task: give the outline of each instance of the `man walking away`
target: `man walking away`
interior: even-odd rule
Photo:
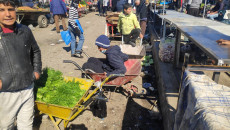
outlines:
[[[78,10],[77,12],[78,5],[76,1],[78,0],[73,0],[70,7],[69,14],[69,29],[71,36],[71,56],[73,57],[82,58],[81,54],[82,52],[82,48],[84,41],[84,37],[83,33],[80,29],[78,25],[77,26],[76,21],[78,18]],[[78,44],[76,41],[76,36],[78,36],[79,40]]]
[[[51,15],[55,16],[54,17],[56,28],[56,32],[59,33],[60,33],[59,23],[59,19],[62,20],[62,24],[64,32],[66,29],[67,31],[67,27],[65,21],[65,17],[68,15],[67,10],[65,3],[61,0],[52,0],[50,3],[50,9]]]

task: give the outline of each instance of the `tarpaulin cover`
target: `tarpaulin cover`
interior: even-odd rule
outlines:
[[[226,86],[218,84],[205,75],[203,74],[197,74],[187,71],[186,70],[183,78],[183,82],[180,95],[179,100],[178,108],[176,113],[174,126],[174,130],[225,130],[230,129],[230,88]]]

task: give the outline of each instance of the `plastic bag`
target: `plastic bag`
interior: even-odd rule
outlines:
[[[75,20],[75,21],[81,32],[82,34],[84,32],[82,27],[81,26],[81,25],[78,19]]]
[[[173,62],[174,58],[175,45],[174,41],[175,41],[174,37],[173,39],[168,39],[164,41],[165,40],[161,40],[160,44],[159,45],[160,50],[159,51],[159,57],[162,62]]]
[[[61,32],[61,36],[66,45],[70,45],[69,44],[71,41],[71,35],[69,30],[65,31],[63,31]]]

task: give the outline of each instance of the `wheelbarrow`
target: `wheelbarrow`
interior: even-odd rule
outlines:
[[[104,85],[107,86],[120,86],[125,84],[129,82],[138,76],[141,72],[141,60],[139,59],[128,59],[124,64],[127,70],[124,76],[125,77],[119,77],[111,78],[106,81]],[[80,71],[81,69],[82,74],[86,76],[86,78],[92,79],[97,82],[98,81],[102,81],[108,77],[103,73],[95,73],[88,71],[84,71],[75,61],[67,60],[62,61],[65,63],[71,63],[75,65]]]
[[[90,79],[79,78],[71,77],[64,77],[64,80],[68,82],[69,81],[81,82],[80,83],[80,88],[86,90],[85,94],[81,97],[81,99],[77,102],[75,106],[71,108],[57,105],[44,103],[45,102],[35,101],[35,102],[37,110],[39,110],[40,114],[44,114],[48,115],[55,126],[57,130],[60,130],[59,123],[60,125],[61,121],[64,121],[64,129],[67,127],[68,123],[77,117],[82,111],[86,109],[89,104],[93,101],[93,97],[96,99],[100,99],[102,86],[107,82],[110,78],[120,76],[125,76],[123,75],[119,75],[115,74],[113,75],[108,76],[110,77],[105,78],[103,82],[95,82],[94,80]]]
[[[127,71],[126,72],[121,78],[121,76],[110,78],[105,82],[104,86],[109,86],[122,87],[129,95],[133,96],[134,94],[136,95],[140,95],[145,94],[146,90],[141,90],[142,93],[140,94],[136,94],[138,93],[138,89],[136,86],[128,84],[126,83],[129,83],[135,78],[140,75],[142,66],[141,65],[141,60],[139,59],[128,59],[124,64],[126,68]],[[75,65],[79,70],[81,70],[83,76],[87,78],[91,79],[97,82],[103,81],[103,80],[107,78],[107,76],[103,73],[97,73],[90,71],[86,70],[86,71],[82,69],[80,65],[78,65],[75,61],[67,60],[62,61],[65,63],[71,63]],[[104,60],[106,59],[101,59]]]

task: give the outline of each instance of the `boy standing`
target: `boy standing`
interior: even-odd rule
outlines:
[[[16,16],[15,5],[13,0],[0,0],[0,61],[1,59],[0,66],[0,130],[12,130],[14,127],[14,123],[17,119],[17,130],[32,130],[34,106],[34,91],[33,93],[34,80],[39,79],[41,71],[41,53],[39,48],[30,29],[23,25],[16,23]]]
[[[141,30],[140,31],[140,26],[138,21],[136,15],[132,13],[132,6],[129,4],[124,4],[123,9],[124,7],[123,11],[124,12],[119,15],[119,20],[117,26],[118,32],[119,32],[123,35],[125,44],[129,44],[133,47],[137,46],[136,45],[136,40],[140,34]]]

